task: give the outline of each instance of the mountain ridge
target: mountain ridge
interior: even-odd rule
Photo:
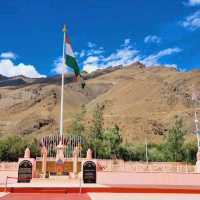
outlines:
[[[142,142],[144,137],[148,137],[152,142],[160,142],[173,122],[176,115],[182,117],[184,122],[184,126],[188,131],[188,138],[194,138],[190,133],[194,130],[193,121],[193,112],[191,96],[192,87],[195,86],[198,91],[200,88],[200,82],[199,80],[200,70],[193,70],[189,72],[180,72],[173,68],[159,66],[147,67],[138,62],[125,66],[117,66],[112,68],[102,69],[88,74],[84,72],[83,75],[86,80],[86,87],[83,91],[78,83],[73,81],[73,75],[69,74],[65,76],[64,97],[64,128],[66,135],[69,126],[75,113],[79,112],[82,105],[85,105],[87,112],[84,120],[86,125],[90,126],[92,113],[97,103],[103,104],[105,108],[104,113],[105,127],[113,126],[116,123],[119,127],[125,142],[127,141],[138,142]],[[8,134],[16,134],[40,137],[43,135],[48,135],[57,134],[59,130],[60,92],[61,77],[57,76],[37,79],[31,79],[20,76],[6,79],[3,84],[0,77],[0,109],[1,113],[0,120],[0,136],[4,136]]]

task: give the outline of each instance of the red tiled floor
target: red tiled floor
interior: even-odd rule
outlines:
[[[0,198],[0,200],[91,200],[89,196],[85,193],[81,194],[77,193],[70,193],[66,194],[60,193],[11,193],[5,196]]]
[[[81,193],[83,194],[79,193],[68,193],[67,196],[67,200],[91,200],[91,199],[87,193]]]

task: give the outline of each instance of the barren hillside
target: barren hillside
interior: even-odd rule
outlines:
[[[184,125],[188,130],[188,135],[192,136],[193,125],[192,121],[193,117],[193,112],[191,100],[191,92],[193,84],[199,92],[200,86],[200,70],[194,70],[190,72],[179,72],[174,69],[160,66],[147,68],[138,62],[125,67],[120,66],[103,70],[99,70],[90,74],[84,74],[87,85],[83,91],[78,84],[73,82],[73,78],[69,75],[65,77],[64,100],[64,127],[66,133],[74,113],[79,112],[81,105],[85,104],[87,111],[85,121],[88,125],[92,112],[96,103],[101,103],[105,105],[104,120],[105,118],[105,126],[109,126],[116,123],[118,124],[125,140],[138,142],[143,140],[146,134],[152,141],[160,141],[174,119],[176,115],[181,116],[184,121]],[[60,76],[38,79],[31,79],[21,76],[9,78],[0,76],[0,132],[1,136],[8,134],[33,135],[40,137],[41,135],[56,134],[59,128],[60,92]]]

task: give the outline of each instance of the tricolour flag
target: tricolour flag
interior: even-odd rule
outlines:
[[[64,60],[65,58],[65,63],[68,67],[72,68],[75,74],[76,78],[76,79],[81,81],[81,85],[83,89],[85,87],[85,83],[82,77],[81,78],[80,69],[78,65],[72,49],[70,41],[68,36],[66,33],[65,42],[64,40],[65,44],[65,55]]]

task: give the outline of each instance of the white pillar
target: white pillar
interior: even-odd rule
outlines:
[[[64,31],[63,46],[63,62],[62,71],[62,75],[61,90],[61,100],[60,115],[60,135],[62,139],[63,133],[63,108],[64,92],[64,78],[65,62],[65,43],[66,31],[66,27],[64,24],[63,33]]]

